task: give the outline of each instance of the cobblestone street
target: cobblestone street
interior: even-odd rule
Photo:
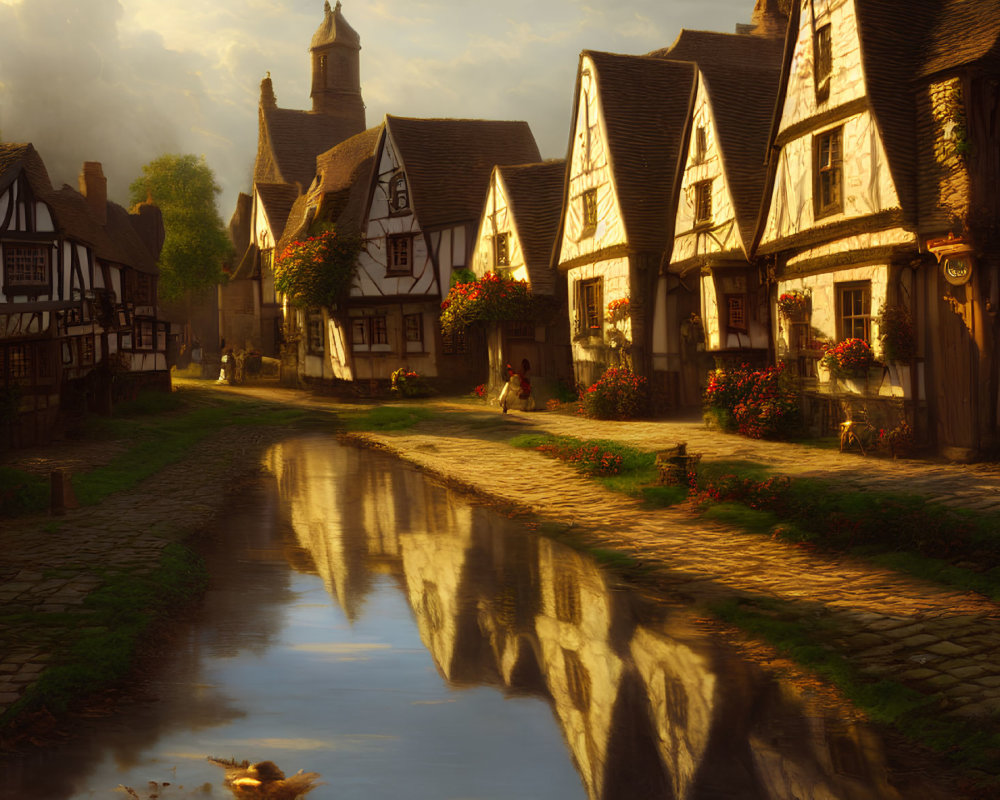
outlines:
[[[412,428],[397,432],[348,434],[358,443],[387,450],[446,481],[503,505],[534,513],[537,519],[609,548],[625,551],[656,570],[657,582],[671,594],[699,602],[731,598],[773,598],[786,602],[802,619],[832,623],[836,647],[873,676],[889,676],[925,693],[941,693],[951,713],[972,718],[1000,713],[1000,606],[980,596],[956,592],[845,557],[834,557],[694,518],[685,510],[644,508],[635,500],[606,490],[559,461],[505,444],[511,434],[535,432],[623,441],[644,449],[659,450],[683,442],[706,459],[746,459],[769,464],[780,474],[821,477],[852,486],[921,493],[955,506],[983,509],[1000,506],[1000,470],[994,465],[959,465],[906,460],[890,461],[788,444],[752,441],[708,430],[698,422],[600,422],[558,413],[501,414],[484,406],[440,400],[420,403],[436,413]],[[226,492],[259,465],[265,446],[283,433],[269,428],[247,437],[220,436],[201,444],[183,463],[170,467],[134,490],[113,496],[98,506],[72,510],[60,517],[41,515],[5,521],[0,559],[0,605],[35,612],[77,611],[97,582],[94,571],[98,566],[155,564],[165,543],[207,526],[224,505]],[[26,647],[16,623],[0,626],[0,712],[9,707],[44,669],[50,654],[44,643]],[[258,399],[326,409],[355,408],[304,392],[267,387],[218,387],[223,391]],[[44,454],[19,454],[22,465],[65,465],[46,461]],[[99,463],[100,452],[85,454],[91,467]],[[103,454],[109,460],[116,445]]]

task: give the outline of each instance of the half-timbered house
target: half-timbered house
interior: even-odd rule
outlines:
[[[666,318],[656,318],[655,330],[665,341],[668,373],[676,375],[680,405],[693,406],[699,402],[706,369],[715,359],[763,364],[770,353],[769,297],[766,283],[751,253],[763,192],[766,151],[780,72],[785,16],[760,12],[756,25],[743,35],[684,30],[670,49],[656,53],[670,59],[696,63],[696,80],[673,226],[674,238],[664,281],[667,290],[660,306]],[[701,301],[697,310],[682,315],[679,309],[689,310],[694,292]],[[757,11],[769,10],[759,2]]]
[[[480,222],[471,264],[477,279],[490,272],[526,282],[533,296],[551,298],[552,306],[544,319],[494,323],[487,333],[489,361],[488,395],[494,398],[507,378],[505,365],[510,364],[520,371],[524,360],[530,363],[533,390],[537,403],[552,395],[558,381],[572,386],[572,366],[565,306],[565,279],[552,265],[552,252],[559,221],[566,162],[560,159],[533,164],[495,167],[492,173]]]
[[[584,51],[579,60],[560,225],[553,257],[560,271],[566,274],[575,381],[586,386],[595,381],[606,368],[628,358],[637,372],[651,378],[657,370],[664,383],[668,367],[665,337],[654,336],[652,322],[655,304],[665,302],[664,292],[657,293],[659,269],[672,237],[674,189],[694,79],[694,65],[647,56],[630,56]],[[610,302],[629,300],[631,316],[615,327],[605,312]],[[656,397],[668,397],[669,387],[656,385]]]
[[[397,368],[405,367],[426,377],[482,381],[486,378],[483,352],[471,353],[470,343],[463,337],[442,338],[439,328],[440,302],[449,289],[453,272],[469,268],[482,206],[494,165],[534,163],[541,159],[529,126],[523,122],[446,119],[415,119],[387,115],[375,152],[375,160],[366,208],[364,242],[349,303],[352,378],[362,380],[387,380]]]
[[[904,15],[890,0],[802,0],[793,9],[771,141],[768,181],[769,202],[761,216],[757,252],[773,260],[777,294],[799,292],[811,298],[808,317],[775,329],[779,357],[798,363],[800,374],[812,383],[809,421],[820,428],[849,415],[869,413],[885,429],[906,420],[924,441],[934,441],[951,455],[964,458],[996,443],[997,373],[992,344],[997,329],[988,309],[996,303],[997,282],[995,182],[997,174],[996,102],[997,48],[1000,10],[995,3],[936,0],[912,5]],[[869,342],[878,358],[887,356],[883,344],[889,316],[909,315],[916,330],[915,351],[898,363],[888,363],[854,379],[842,380],[822,368],[820,345],[855,338]],[[983,255],[979,270],[972,263]]]
[[[230,346],[259,349],[266,356],[278,356],[282,339],[282,306],[274,290],[272,267],[275,247],[283,232],[293,203],[314,181],[317,156],[366,128],[364,104],[360,84],[360,38],[343,17],[339,0],[333,9],[326,1],[323,20],[311,40],[310,53],[312,74],[311,111],[279,108],[269,72],[261,83],[259,106],[258,147],[254,168],[249,211],[239,205],[235,213],[247,218],[250,233],[230,281],[250,281],[250,289],[238,288],[220,293],[222,336]],[[246,330],[248,313],[253,318],[249,337]]]
[[[317,158],[316,176],[308,192],[296,200],[276,251],[280,255],[287,246],[316,232],[332,227],[339,234],[347,236],[361,236],[374,161],[376,145],[381,137],[383,126],[379,125],[348,139]],[[283,299],[286,324],[291,324],[300,334],[297,341],[296,372],[299,379],[307,381],[351,380],[353,376],[349,323],[345,304],[335,308],[296,308]]]
[[[0,254],[3,264],[0,304],[0,383],[6,439],[16,444],[46,440],[56,429],[60,410],[108,410],[112,402],[145,386],[169,387],[167,356],[168,324],[158,319],[156,302],[157,260],[163,241],[162,219],[156,207],[145,203],[132,214],[107,199],[106,182],[99,162],[86,162],[80,176],[80,192],[66,186],[54,191],[41,158],[30,144],[0,144]]]

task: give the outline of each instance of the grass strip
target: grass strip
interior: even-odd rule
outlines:
[[[85,599],[82,614],[69,612],[58,614],[30,613],[17,621],[30,623],[34,636],[57,639],[63,643],[52,655],[53,659],[20,700],[0,716],[0,728],[24,713],[44,708],[54,713],[64,712],[74,700],[112,687],[127,676],[137,653],[153,626],[201,594],[207,584],[207,574],[203,561],[193,550],[173,542],[165,547],[157,568],[152,571],[127,570],[106,573],[102,584]]]
[[[865,678],[849,660],[828,646],[825,641],[833,631],[829,622],[810,617],[806,620],[781,601],[764,598],[742,600],[733,598],[711,604],[708,610],[717,618],[740,629],[756,639],[765,641],[787,658],[819,675],[837,687],[851,703],[861,710],[874,722],[890,726],[908,739],[927,746],[940,753],[961,769],[994,772],[1000,752],[1000,730],[996,719],[983,719],[971,726],[968,720],[943,715],[939,695],[923,695],[895,681],[884,679],[875,681]]]

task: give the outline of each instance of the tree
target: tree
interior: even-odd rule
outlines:
[[[130,203],[136,204],[151,198],[163,215],[165,238],[159,261],[160,274],[158,294],[161,298],[170,301],[187,299],[220,282],[223,278],[222,263],[230,255],[232,247],[215,204],[216,195],[221,192],[213,173],[203,158],[187,155],[164,155],[143,167],[142,175],[130,185]]]

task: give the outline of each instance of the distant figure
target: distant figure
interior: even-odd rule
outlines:
[[[523,358],[521,363],[522,369],[520,375],[521,379],[521,383],[519,396],[522,400],[526,401],[531,398],[530,367],[530,363],[527,358]]]

